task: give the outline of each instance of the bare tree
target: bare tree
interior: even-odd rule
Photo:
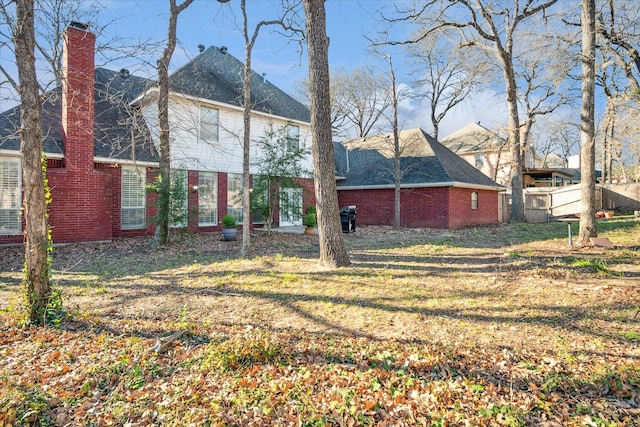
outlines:
[[[401,150],[399,138],[398,109],[398,92],[396,88],[396,79],[391,56],[387,56],[389,67],[389,74],[391,86],[390,96],[391,100],[391,106],[393,113],[391,122],[393,130],[394,169],[394,219],[393,226],[396,231],[400,228],[401,218],[401,187],[402,173],[400,161],[401,157]]]
[[[332,92],[336,94],[332,106],[335,118],[347,124],[342,129],[352,137],[365,137],[373,131],[383,117],[384,113],[391,105],[391,100],[389,96],[384,76],[380,75],[372,66],[364,66],[355,69],[349,73],[343,71],[332,75]]]
[[[516,29],[524,22],[537,15],[547,13],[545,12],[559,0],[529,0],[525,2],[497,2],[490,0],[454,0],[447,2],[429,0],[416,10],[400,11],[401,18],[389,20],[393,22],[411,20],[421,21],[425,27],[418,35],[410,40],[391,43],[395,44],[414,44],[435,33],[452,28],[459,30],[462,44],[478,47],[495,56],[499,62],[505,83],[505,94],[508,110],[508,138],[511,154],[511,171],[512,203],[511,222],[521,222],[525,220],[524,210],[521,145],[520,141],[520,121],[518,107],[517,84],[514,59],[514,47],[517,42]]]
[[[601,177],[603,183],[612,182],[612,173],[613,149],[618,112],[618,105],[622,99],[619,86],[618,81],[614,76],[619,72],[619,68],[607,66],[606,58],[608,57],[606,50],[600,49],[603,59],[603,66],[600,68],[601,72],[596,78],[606,97],[606,106],[603,124],[601,147]]]
[[[136,40],[130,40],[108,31],[113,22],[99,23],[99,16],[103,7],[99,0],[35,0],[34,5],[37,15],[35,26],[35,43],[40,92],[45,93],[53,86],[58,87],[62,85],[63,39],[64,30],[71,21],[80,22],[89,25],[99,41],[95,48],[96,55],[101,58],[104,63],[116,61],[125,58],[138,57],[141,53],[148,54],[150,50],[155,50],[155,46],[146,41]],[[0,65],[0,75],[4,76],[5,82],[0,81],[0,86],[7,82],[8,87],[16,87],[11,68],[8,62],[4,61]],[[12,19],[7,7],[12,1],[0,3],[0,24],[11,23]],[[8,35],[3,33],[0,28],[0,54],[3,49],[11,52],[13,48]],[[52,95],[56,92],[50,91],[47,95]]]
[[[337,131],[339,135],[350,138],[365,137],[378,127],[386,109],[391,105],[388,93],[387,79],[372,66],[355,67],[352,71],[339,70],[331,73],[330,84],[331,114],[331,124]],[[309,84],[307,78],[298,84],[297,93],[308,105],[309,93]]]
[[[312,151],[314,170],[314,184],[316,197],[320,248],[320,265],[332,267],[347,266],[350,262],[342,234],[336,188],[335,179],[334,150],[332,141],[329,69],[328,64],[328,54],[329,40],[326,33],[326,15],[324,5],[324,0],[303,0],[305,14],[308,57],[312,143]]]
[[[541,133],[544,133],[544,138],[531,139],[537,141],[530,146],[535,158],[542,158],[540,167],[550,167],[548,159],[551,154],[555,154],[562,162],[562,167],[568,167],[569,157],[575,153],[579,148],[579,126],[573,121],[557,119],[557,121],[551,118],[543,122]]]
[[[252,34],[249,34],[248,19],[246,8],[246,0],[241,0],[240,4],[242,12],[243,24],[243,35],[245,46],[245,54],[243,88],[243,180],[244,182],[242,200],[244,216],[243,221],[242,247],[241,252],[243,256],[247,256],[250,249],[251,223],[250,206],[251,208],[249,183],[251,178],[250,171],[251,123],[251,79],[252,75],[251,64],[252,51],[260,31],[265,26],[277,25],[286,31],[292,28],[286,25],[284,20],[288,9],[286,10],[283,17],[275,20],[263,20],[257,23]]]
[[[524,156],[532,150],[531,136],[533,126],[540,117],[550,115],[565,106],[573,106],[577,94],[573,87],[575,80],[568,78],[575,62],[566,60],[569,49],[562,37],[554,37],[544,38],[534,37],[529,44],[529,48],[517,58],[517,76],[521,83],[519,94],[519,98],[524,110],[524,120],[521,126],[521,150]]]
[[[419,98],[425,98],[428,102],[430,118],[433,129],[431,133],[435,140],[439,139],[439,126],[449,112],[465,100],[472,93],[487,82],[491,67],[483,53],[469,48],[460,48],[445,34],[441,35],[432,34],[413,45],[409,45],[409,53],[416,77],[414,86]]]
[[[50,267],[48,258],[50,247],[46,210],[45,175],[42,165],[42,152],[43,148],[40,111],[39,87],[36,75],[35,61],[34,0],[16,0],[16,18],[13,35],[19,83],[18,90],[21,102],[21,126],[20,130],[24,192],[23,203],[26,227],[24,287],[28,304],[29,319],[32,324],[42,324],[51,292],[49,283],[50,277]]]
[[[602,172],[601,182],[608,183],[614,182],[614,171],[617,178],[627,183],[630,178],[628,170],[637,167],[638,163],[633,154],[638,127],[638,105],[639,99],[628,79],[623,76],[628,72],[611,56],[611,51],[602,48],[598,51],[602,56],[602,65],[597,76],[597,85],[601,86],[606,97],[606,108],[600,131],[599,146],[601,160],[600,164]]]
[[[612,59],[623,71],[628,83],[629,93],[634,96],[640,95],[640,52],[636,46],[640,43],[640,6],[636,0],[607,0],[600,3],[605,7],[597,14],[596,31],[603,41],[599,48],[609,54]]]
[[[168,28],[167,44],[160,59],[157,61],[158,75],[158,132],[159,172],[158,199],[158,212],[156,220],[154,243],[157,247],[167,244],[169,233],[169,229],[171,193],[171,168],[170,145],[169,104],[169,66],[177,41],[177,23],[179,14],[189,6],[195,0],[184,0],[179,6],[175,0],[169,0],[170,10]]]
[[[595,0],[582,0],[581,24],[582,28],[582,99],[581,122],[581,201],[580,226],[578,244],[587,245],[591,237],[597,236],[597,229],[595,217],[595,126],[594,119],[595,103],[594,99],[595,85],[595,55],[596,51],[595,34],[596,30],[595,17]]]

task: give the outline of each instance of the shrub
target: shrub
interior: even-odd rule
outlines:
[[[224,227],[227,228],[231,228],[236,227],[236,221],[234,217],[230,214],[227,214],[223,217],[222,222]]]
[[[306,214],[303,215],[302,221],[304,226],[309,227],[315,227],[317,224],[316,214],[316,210],[315,206],[311,205],[306,208]]]

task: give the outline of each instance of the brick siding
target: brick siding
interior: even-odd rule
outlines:
[[[419,227],[455,229],[498,222],[498,195],[497,191],[481,190],[475,190],[451,187],[434,187],[430,188],[401,189],[401,227]],[[394,189],[373,189],[369,190],[338,190],[339,207],[353,205],[357,206],[356,224],[371,225],[392,225],[394,218]],[[471,209],[471,194],[474,191],[478,193],[478,209]]]

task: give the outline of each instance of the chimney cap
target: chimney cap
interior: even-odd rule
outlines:
[[[89,27],[89,24],[87,23],[83,23],[76,21],[71,21],[70,23],[70,27],[77,28],[82,30],[87,31]]]

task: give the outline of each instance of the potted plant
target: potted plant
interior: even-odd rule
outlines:
[[[314,228],[317,226],[316,212],[314,206],[309,206],[306,211],[306,212],[303,216],[302,221],[304,226],[306,227],[305,232],[307,234],[314,234],[315,232]]]
[[[222,220],[223,226],[222,233],[225,241],[236,240],[237,230],[237,226],[235,218],[230,214],[225,214]]]

